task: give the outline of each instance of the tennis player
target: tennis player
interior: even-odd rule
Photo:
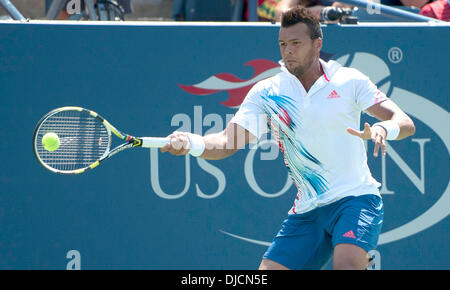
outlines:
[[[183,132],[174,132],[168,136],[172,141],[160,150],[177,155],[189,154],[211,160],[227,158],[250,142],[255,142],[270,130],[278,142],[290,176],[298,190],[294,203],[276,236],[264,255],[259,269],[321,269],[333,257],[333,269],[365,269],[369,261],[368,251],[376,248],[383,221],[383,203],[378,189],[380,185],[372,176],[368,167],[364,140],[372,140],[374,144],[373,156],[377,157],[379,153],[386,154],[386,141],[403,139],[416,133],[411,119],[364,75],[356,69],[343,67],[335,61],[326,62],[319,58],[323,39],[319,21],[305,8],[294,7],[282,14],[278,41],[282,57],[280,73],[257,83],[249,92],[237,113],[222,132],[204,136]],[[365,122],[363,131],[359,130],[361,112],[365,112],[381,121],[371,125]]]

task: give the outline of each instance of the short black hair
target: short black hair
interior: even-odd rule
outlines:
[[[291,8],[283,13],[281,17],[281,26],[286,28],[294,25],[299,23],[303,23],[307,25],[308,29],[311,39],[321,38],[323,37],[319,19],[318,19],[306,8],[302,6],[296,6]]]

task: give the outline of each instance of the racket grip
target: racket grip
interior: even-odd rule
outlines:
[[[170,142],[168,138],[149,137],[143,137],[139,139],[143,140],[142,141],[142,143],[141,147],[148,148],[159,148],[163,147]]]

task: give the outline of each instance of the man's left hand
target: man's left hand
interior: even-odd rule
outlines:
[[[363,131],[359,131],[352,128],[347,128],[347,132],[351,134],[352,135],[359,137],[365,140],[371,139],[375,144],[373,156],[376,157],[378,156],[378,152],[380,147],[383,155],[386,155],[386,133],[385,129],[380,126],[376,126],[372,127],[366,122],[364,125],[364,129]]]

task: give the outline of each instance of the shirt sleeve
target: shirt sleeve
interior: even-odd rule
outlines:
[[[359,107],[362,111],[366,111],[370,107],[374,105],[382,102],[388,99],[386,95],[381,91],[377,87],[368,77],[361,73],[360,77],[356,78],[355,92],[356,96],[356,102]]]
[[[240,107],[230,122],[239,125],[248,131],[259,139],[268,132],[267,120],[267,116],[263,110],[260,104],[261,95],[261,90],[256,84],[248,93]]]

